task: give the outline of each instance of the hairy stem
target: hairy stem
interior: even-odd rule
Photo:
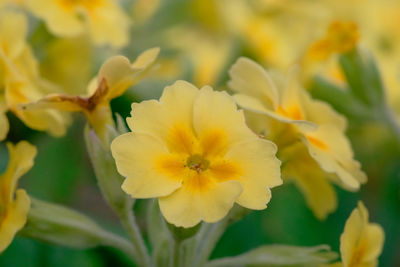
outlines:
[[[149,254],[144,242],[142,235],[138,226],[135,218],[133,214],[131,205],[126,205],[126,207],[119,212],[120,219],[132,242],[134,248],[136,263],[140,266],[147,267],[151,266],[151,262]]]

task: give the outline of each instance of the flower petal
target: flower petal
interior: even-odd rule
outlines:
[[[304,104],[304,108],[307,120],[319,125],[326,124],[330,124],[334,125],[339,129],[344,132],[347,127],[347,122],[346,118],[342,115],[336,112],[330,105],[326,103],[316,99],[312,99],[312,97],[306,92],[304,92],[303,97]]]
[[[133,103],[132,108],[131,117],[127,118],[127,122],[131,130],[138,133],[146,133],[158,138],[160,141],[165,143],[169,148],[173,150],[179,147],[179,143],[186,143],[177,141],[183,138],[189,140],[194,137],[192,132],[193,104],[195,98],[198,93],[198,89],[189,83],[182,81],[177,81],[172,85],[165,88],[160,100],[160,101],[151,100],[140,103]]]
[[[135,198],[150,198],[168,195],[181,186],[183,175],[171,176],[170,172],[166,171],[159,162],[160,158],[168,156],[169,154],[166,146],[156,138],[150,135],[141,133],[128,133],[120,136],[113,140],[111,147],[112,154],[116,162],[117,168],[119,173],[126,178],[122,186],[123,190]],[[183,170],[184,162],[181,163]]]
[[[195,190],[189,183],[184,183],[181,187],[171,194],[167,196],[159,198],[159,203],[161,211],[166,220],[174,225],[188,228],[196,225],[202,220],[211,223],[218,221],[224,217],[232,207],[235,201],[240,194],[242,190],[240,183],[236,181],[230,181],[219,183],[210,181],[206,189]]]
[[[5,102],[1,100],[3,99],[0,96],[0,141],[3,140],[4,140],[8,133],[9,129],[9,124],[8,119],[6,115],[7,108]]]
[[[366,182],[366,176],[360,169],[360,164],[353,159],[353,152],[350,144],[344,133],[332,125],[321,125],[316,131],[308,132],[303,140],[303,142],[307,145],[310,155],[317,161],[321,168],[330,173],[336,173],[342,184],[350,190],[356,190],[360,187],[360,183]]]
[[[255,113],[260,114],[266,115],[276,120],[286,123],[294,124],[302,131],[312,131],[316,129],[317,125],[312,122],[304,120],[294,120],[275,112],[264,107],[262,103],[258,100],[252,97],[242,94],[237,94],[233,96],[236,102],[240,107],[244,109]]]
[[[240,171],[240,176],[238,180],[241,184],[243,188],[243,191],[236,202],[245,207],[251,209],[264,209],[271,198],[270,188],[277,186],[282,184],[280,173],[280,161],[274,156],[277,150],[276,145],[269,141],[256,137],[238,143],[231,147],[224,157],[228,161],[235,163]]]
[[[26,1],[26,4],[29,10],[36,16],[44,20],[50,32],[58,36],[71,37],[76,36],[84,31],[85,27],[84,23],[79,17],[78,13],[74,7],[64,7],[61,2],[57,1],[49,0],[37,0],[33,1]]]
[[[234,91],[241,94],[245,94],[260,100],[263,103],[265,103],[267,108],[270,109],[275,110],[279,104],[278,99],[278,92],[273,81],[263,67],[255,62],[247,58],[241,57],[236,62],[229,71],[229,74],[231,79],[228,83],[228,86]]]
[[[30,200],[24,189],[19,189],[16,193],[16,197],[15,201],[10,204],[7,208],[6,215],[4,219],[0,223],[0,253],[4,251],[8,247],[12,241],[17,231],[19,231],[25,225],[27,218],[27,214],[30,208]]]
[[[208,134],[216,129],[221,129],[227,133],[224,137],[224,144],[227,146],[247,138],[254,138],[256,135],[247,127],[243,113],[243,111],[237,109],[236,105],[232,97],[225,92],[217,92],[206,86],[202,88],[194,102],[193,111],[193,124],[195,132],[200,140],[205,139]]]
[[[3,205],[9,203],[13,200],[15,190],[16,190],[18,179],[23,175],[33,166],[34,158],[37,152],[36,147],[32,145],[25,141],[21,141],[15,146],[10,143],[6,143],[9,151],[9,161],[8,166],[6,170],[0,177],[0,203]]]
[[[288,162],[283,170],[284,180],[292,180],[297,185],[304,196],[308,205],[318,219],[322,220],[326,219],[327,215],[336,210],[337,206],[337,198],[336,193],[333,187],[329,182],[327,175],[309,155],[304,145],[301,145],[301,151],[295,148],[290,152],[286,149],[283,153],[291,153],[289,157],[293,159]]]
[[[108,91],[106,99],[110,100],[117,97],[121,95],[131,86],[135,83],[139,81],[141,77],[138,76],[149,69],[157,58],[159,52],[159,48],[153,48],[147,50],[138,56],[138,57],[131,65],[130,60],[123,56],[115,56],[110,58],[104,62],[99,71],[98,76],[98,84],[104,79],[108,87]]]

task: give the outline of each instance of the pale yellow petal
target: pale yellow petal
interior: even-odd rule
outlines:
[[[366,175],[361,171],[359,163],[353,159],[353,152],[350,143],[342,131],[333,125],[321,125],[318,130],[306,133],[306,137],[302,140],[308,147],[310,155],[318,162],[322,169],[330,173],[336,173],[342,184],[351,190],[356,190],[360,187],[360,183],[366,182]]]
[[[6,115],[6,112],[7,108],[5,103],[3,102],[2,101],[0,96],[0,141],[3,140],[4,140],[8,133],[9,129],[9,124],[8,119]]]
[[[98,45],[103,45],[108,44],[115,48],[119,48],[124,46],[128,44],[129,38],[129,31],[130,19],[123,11],[116,1],[110,0],[103,0],[100,5],[98,4],[93,4],[95,5],[92,10],[89,10],[86,15],[89,31],[94,43]]]
[[[19,231],[26,224],[27,214],[30,208],[30,200],[24,189],[20,189],[16,191],[16,197],[15,201],[8,206],[7,207],[6,215],[4,219],[0,223],[0,253],[4,251],[8,247],[12,241],[17,231]]]
[[[106,96],[107,101],[117,97],[121,95],[131,86],[141,78],[139,74],[142,74],[150,68],[155,61],[157,57],[159,52],[159,48],[153,48],[147,50],[138,56],[138,57],[131,65],[130,60],[123,56],[116,56],[112,57],[103,63],[99,71],[98,76],[98,84],[104,79],[108,87],[108,92]]]
[[[319,125],[325,124],[329,124],[333,125],[343,132],[347,129],[347,121],[345,117],[334,110],[329,104],[316,99],[312,99],[312,98],[308,93],[304,91],[302,96],[304,103],[304,110],[306,115],[306,119]]]
[[[185,133],[192,135],[193,111],[193,102],[199,90],[189,83],[182,81],[177,81],[172,85],[165,88],[159,101],[151,100],[132,104],[132,108],[131,117],[126,120],[132,132],[145,133],[155,136],[170,147],[176,144],[174,136],[178,129]]]
[[[123,190],[135,198],[148,198],[168,195],[181,186],[183,177],[171,177],[171,172],[167,172],[168,166],[168,162],[162,161],[166,156],[168,160],[169,153],[167,147],[156,138],[150,135],[141,133],[128,133],[120,136],[113,140],[111,144],[111,152],[116,162],[117,168],[119,173],[126,178],[122,186]],[[183,161],[182,166],[186,163]]]
[[[85,99],[78,96],[72,96],[61,94],[50,94],[46,96],[35,102],[30,103],[22,106],[26,110],[51,109],[56,109],[62,111],[67,111],[72,112],[83,111],[85,106],[83,106]]]
[[[8,203],[13,200],[14,193],[16,189],[19,178],[27,172],[33,165],[33,161],[35,156],[37,152],[36,148],[32,145],[25,141],[22,141],[15,145],[7,142],[7,146],[9,151],[9,161],[8,166],[6,170],[0,177],[0,204]]]
[[[229,74],[231,79],[228,83],[228,86],[234,91],[238,93],[243,94],[254,97],[260,101],[266,108],[275,110],[279,102],[278,93],[277,89],[274,84],[272,80],[262,66],[251,60],[247,58],[241,57],[236,62],[230,69]]]
[[[236,181],[229,181],[220,183],[213,182],[207,189],[201,190],[195,190],[190,186],[184,183],[181,187],[171,194],[167,196],[158,198],[161,211],[166,220],[174,225],[188,228],[194,226],[203,220],[204,221],[210,223],[216,222],[224,217],[232,207],[235,201],[240,194],[242,190],[240,183]]]
[[[66,115],[54,110],[50,109],[35,109],[29,110],[31,109],[25,110],[18,109],[13,111],[18,117],[20,119],[29,127],[36,130],[45,131],[54,136],[59,137],[65,135],[66,131],[66,128],[69,123],[69,119]]]
[[[203,87],[196,98],[193,105],[193,126],[197,136],[201,139],[215,129],[222,129],[228,134],[223,135],[225,146],[229,145],[247,138],[254,138],[256,135],[246,126],[243,111],[237,109],[236,105],[232,97],[225,92],[219,92],[213,91],[211,87]]]
[[[237,94],[233,96],[237,104],[242,108],[249,111],[259,114],[263,114],[272,118],[279,121],[293,124],[303,131],[311,131],[316,129],[317,125],[309,121],[303,120],[295,120],[282,115],[274,111],[268,109],[264,107],[260,101],[253,97],[248,96],[243,94]]]
[[[305,116],[304,112],[304,108],[301,97],[302,92],[306,89],[301,86],[298,75],[298,68],[292,68],[288,75],[285,85],[280,91],[280,108],[287,110],[285,111],[290,111],[290,118],[300,120],[309,120]]]
[[[361,234],[364,228],[365,224],[365,220],[362,216],[359,209],[355,209],[347,220],[345,226],[345,227],[340,239],[340,251],[343,264],[344,267],[353,267],[349,265],[352,259],[354,250],[355,250],[361,237]]]
[[[26,44],[25,39],[27,35],[28,27],[27,19],[23,13],[7,10],[2,10],[0,13],[0,41],[1,45],[0,49],[5,53],[6,53],[8,58],[14,59],[21,53],[24,48]]]
[[[283,184],[280,175],[280,161],[274,156],[277,150],[276,146],[272,142],[256,137],[234,144],[228,151],[224,157],[224,159],[237,165],[238,171],[240,175],[237,179],[241,184],[243,188],[243,191],[236,202],[242,206],[251,209],[264,209],[271,198],[270,188]]]
[[[323,220],[331,213],[337,209],[337,198],[336,193],[333,187],[329,182],[325,174],[310,156],[302,154],[297,155],[298,159],[295,159],[287,163],[283,169],[284,179],[291,180],[298,186],[304,197],[309,207],[318,219]]]
[[[366,262],[375,262],[382,252],[384,243],[385,235],[382,227],[378,224],[374,223],[370,223],[366,228],[365,238],[366,246],[364,260]]]
[[[26,3],[27,8],[36,16],[44,20],[50,32],[57,36],[68,37],[73,37],[78,35],[84,32],[85,26],[76,9],[73,4],[67,5],[62,3],[62,1],[46,0],[27,0]]]

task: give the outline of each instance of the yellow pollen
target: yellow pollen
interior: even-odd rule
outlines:
[[[200,173],[208,169],[210,162],[202,156],[198,154],[194,154],[187,159],[186,166],[187,167],[191,169],[196,171],[196,172]]]

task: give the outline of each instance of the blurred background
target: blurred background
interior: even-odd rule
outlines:
[[[238,223],[233,224],[224,235],[213,253],[212,258],[235,255],[264,244],[285,244],[307,246],[327,244],[335,251],[339,251],[339,240],[346,220],[361,199],[370,212],[370,221],[382,224],[386,234],[384,249],[380,259],[380,266],[400,266],[400,139],[389,123],[374,116],[375,108],[366,106],[368,113],[359,115],[337,104],[342,99],[327,97],[320,85],[315,87],[315,78],[323,79],[330,84],[346,88],[346,82],[338,63],[338,54],[345,51],[329,51],[317,59],[308,57],[315,44],[327,37],[329,26],[338,21],[356,23],[356,43],[359,48],[373,55],[379,68],[387,97],[387,105],[397,122],[400,109],[399,59],[400,53],[400,1],[393,0],[165,0],[119,1],[132,23],[129,28],[129,44],[116,49],[106,45],[94,45],[87,36],[68,38],[53,35],[43,21],[30,14],[28,40],[40,64],[41,75],[50,81],[62,86],[67,93],[84,94],[88,82],[96,73],[102,62],[111,55],[121,54],[133,59],[147,48],[159,46],[161,50],[158,68],[146,79],[112,102],[112,111],[124,117],[129,115],[131,103],[159,97],[164,87],[179,79],[187,80],[200,87],[207,84],[221,90],[226,90],[227,70],[239,56],[248,56],[266,67],[286,73],[294,65],[301,65],[304,85],[316,97],[322,97],[350,119],[347,134],[350,139],[357,159],[368,176],[368,183],[362,186],[360,192],[352,193],[336,187],[338,195],[338,209],[324,221],[318,221],[307,206],[302,195],[292,183],[273,189],[273,198],[266,210],[253,212]],[[117,218],[101,197],[88,157],[83,137],[85,118],[77,113],[65,137],[55,138],[45,133],[29,129],[9,111],[10,129],[7,140],[14,142],[27,140],[38,147],[38,155],[31,171],[21,179],[20,184],[31,195],[37,198],[71,206],[93,217],[105,227],[117,233],[121,231]],[[0,257],[0,266],[132,266],[130,260],[117,251],[104,247],[84,251],[49,245],[17,236],[11,245]],[[5,170],[9,158],[4,141],[0,146],[0,174]],[[138,214],[145,213],[147,202],[139,200],[135,207]],[[16,4],[13,8],[25,9]],[[138,222],[145,228],[144,222]]]

